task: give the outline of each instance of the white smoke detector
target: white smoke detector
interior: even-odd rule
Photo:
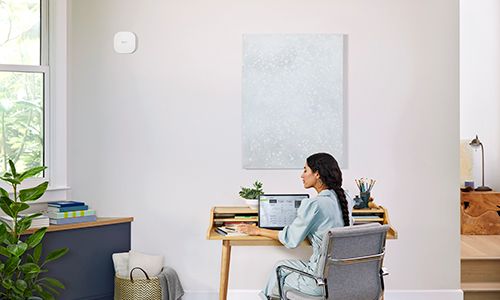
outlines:
[[[135,34],[131,32],[123,31],[121,32],[117,32],[114,36],[114,48],[115,52],[119,53],[128,54],[133,53],[136,49],[136,45],[137,43]]]

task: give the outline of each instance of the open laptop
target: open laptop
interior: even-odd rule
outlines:
[[[269,229],[281,230],[286,226],[291,224],[297,215],[297,211],[300,206],[302,199],[309,198],[309,194],[264,194],[259,197],[258,204],[258,213],[259,227]]]

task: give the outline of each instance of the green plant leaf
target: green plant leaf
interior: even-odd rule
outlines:
[[[59,291],[58,291],[54,288],[46,283],[42,282],[41,284],[44,288],[45,289],[47,290],[51,293],[57,295],[59,294]]]
[[[8,178],[12,177],[12,174],[8,172],[5,172],[3,176],[3,177],[7,177]]]
[[[33,274],[29,273],[31,274],[24,274],[24,280],[30,283],[31,287],[32,285],[32,284],[39,274]]]
[[[26,219],[22,218],[24,219],[19,219],[16,225],[16,231],[20,234],[24,233],[30,227],[32,223],[32,220],[30,219]]]
[[[11,253],[13,255],[17,257],[18,257],[25,253],[25,252],[28,248],[28,244],[24,243],[25,242],[21,242],[15,245],[8,245],[7,247],[7,251]]]
[[[4,246],[0,246],[0,255],[2,255],[8,258],[12,256],[13,256]]]
[[[48,167],[42,166],[37,166],[39,167],[35,167],[24,172],[19,175],[19,180],[23,181],[25,179],[36,176],[37,175],[41,172],[45,170]]]
[[[5,273],[8,275],[12,274],[17,268],[20,263],[21,259],[19,257],[13,256],[9,258],[8,258],[5,265]]]
[[[58,288],[63,289],[65,289],[65,287],[61,282],[56,279],[48,277],[45,277],[41,279],[41,281],[45,281],[51,285]]]
[[[31,263],[35,263],[33,256],[31,254],[27,254],[26,257],[26,262]]]
[[[43,214],[39,213],[35,213],[18,220],[17,225],[16,231],[21,234],[25,232],[26,230],[30,228],[33,219]]]
[[[8,226],[9,225],[4,223],[6,222],[0,222],[0,243],[1,243],[10,235],[10,231],[8,230],[12,229]]]
[[[38,229],[35,233],[34,233],[27,238],[26,241],[27,244],[29,249],[33,248],[39,244],[43,238],[47,230],[47,228],[46,227]]]
[[[26,263],[24,264],[19,266],[19,268],[23,273],[28,274],[36,274],[40,273],[40,268],[37,264],[33,263]]]
[[[25,291],[27,287],[27,283],[24,280],[18,279],[15,284],[15,285],[19,290],[23,292]]]
[[[0,224],[0,226],[7,229],[8,227],[9,231],[9,232],[13,231],[11,227],[10,226],[9,222],[6,221],[2,219],[0,219],[1,226]],[[3,241],[5,238],[5,236],[3,236],[3,237],[0,241]],[[1,207],[1,203],[0,205]]]
[[[0,196],[0,207],[8,216],[13,217],[14,217],[14,213],[11,208],[10,206],[13,202],[14,203],[10,198],[2,196]]]
[[[10,291],[12,292],[8,294],[9,300],[24,300],[24,297],[22,297],[21,291],[20,291],[13,285]]]
[[[17,185],[21,183],[18,179],[6,177],[0,177],[0,179],[10,183],[12,184],[16,184]]]
[[[9,193],[4,189],[0,187],[0,196],[2,196],[8,198],[9,198]]]
[[[9,227],[4,223],[1,223],[0,226],[0,242],[4,240],[4,234],[7,234],[8,233],[7,228],[11,228]]]
[[[41,256],[42,250],[42,243],[40,243],[34,248],[33,253],[34,262],[37,263],[39,262]]]
[[[61,249],[57,249],[48,254],[44,263],[45,264],[49,262],[57,259],[61,257],[67,253],[68,252],[68,248],[59,248]]]
[[[17,174],[14,162],[13,161],[9,159],[8,163],[9,163],[11,171],[12,174],[14,178],[17,177],[18,174]]]
[[[0,203],[5,203],[5,204],[10,206],[13,203],[15,202],[11,199],[9,198],[11,197],[7,197],[3,195],[1,195],[0,198]]]
[[[19,241],[16,236],[12,235],[14,234],[9,234],[5,237],[7,238],[3,241],[7,244],[15,244]]]
[[[9,290],[12,289],[13,285],[13,281],[11,279],[7,278],[6,278],[2,280],[2,285],[5,289]]]
[[[245,199],[257,199],[260,195],[264,194],[264,193],[262,189],[263,184],[261,182],[257,181],[256,180],[253,184],[253,188],[241,187],[241,191],[239,193],[240,196]]]
[[[19,213],[20,212],[25,210],[29,208],[29,205],[25,203],[19,202],[13,202],[10,204],[10,208],[14,215],[18,215]]]
[[[33,201],[39,199],[45,192],[48,186],[48,182],[44,182],[39,185],[35,187],[27,189],[21,190],[19,193],[19,199],[23,202],[29,201]]]
[[[18,220],[18,223],[24,223],[30,221],[31,221],[35,218],[42,215],[42,213],[36,213],[34,214],[28,215],[23,217]],[[30,223],[31,225],[31,222]]]
[[[39,290],[39,293],[42,297],[44,300],[55,300],[54,296],[46,291],[42,290],[40,292]]]

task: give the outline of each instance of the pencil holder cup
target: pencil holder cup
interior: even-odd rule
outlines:
[[[360,203],[358,207],[361,208],[368,208],[368,204],[370,197],[370,192],[360,192],[361,203]]]

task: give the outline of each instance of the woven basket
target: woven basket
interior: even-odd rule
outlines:
[[[115,276],[115,287],[114,300],[161,300],[162,295],[160,283],[158,277],[154,277],[150,278],[142,268],[136,267],[130,271],[130,278],[120,278]],[[139,269],[146,275],[146,279],[134,279],[132,274],[135,269]]]

